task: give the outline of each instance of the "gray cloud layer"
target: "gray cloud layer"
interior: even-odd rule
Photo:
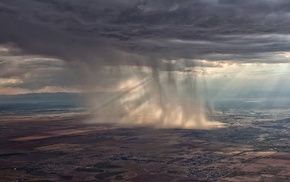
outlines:
[[[207,123],[201,97],[207,97],[207,87],[204,77],[198,80],[198,76],[206,73],[202,70],[195,67],[220,67],[222,61],[274,63],[288,62],[290,55],[290,4],[289,0],[137,0],[0,0],[0,92],[7,93],[15,88],[20,89],[18,93],[29,91],[42,92],[59,90],[63,92],[63,87],[72,88],[79,88],[84,91],[117,90],[128,89],[125,93],[128,97],[122,93],[111,102],[118,102],[129,113],[136,113],[142,107],[160,111],[160,115],[156,121],[161,121],[165,124],[180,118],[181,126],[196,120],[197,124]],[[76,68],[74,74],[67,69],[67,65]],[[176,74],[171,71],[187,72],[185,74]],[[213,79],[216,88],[222,86]],[[132,65],[137,67],[125,66],[118,65]],[[145,65],[153,69],[141,67]],[[1,91],[2,87],[9,91]]]
[[[20,46],[24,52],[60,57],[69,60],[76,58],[84,60],[112,60],[121,56],[118,52],[108,58],[106,52],[113,50],[119,50],[131,53],[136,53],[157,59],[169,59],[188,58],[199,59],[268,62],[273,62],[269,57],[272,53],[281,52],[286,52],[290,50],[290,24],[290,2],[286,0],[278,0],[274,1],[266,0],[177,0],[85,0],[0,0],[0,43],[13,42]],[[274,58],[274,62],[284,62],[288,60],[278,60]]]

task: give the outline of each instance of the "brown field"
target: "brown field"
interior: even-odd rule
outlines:
[[[268,121],[253,123],[241,126],[236,124],[223,128],[213,130],[175,129],[156,129],[149,127],[119,127],[111,125],[97,124],[89,124],[82,122],[85,118],[84,116],[73,116],[75,117],[53,118],[48,117],[17,119],[0,119],[0,182],[22,181],[27,182],[88,181],[166,181],[217,181],[222,182],[243,181],[247,182],[252,181],[290,181],[290,156],[289,133],[276,126],[280,123]],[[284,127],[288,128],[288,121],[282,121]]]

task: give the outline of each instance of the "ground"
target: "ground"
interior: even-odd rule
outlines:
[[[179,181],[215,181],[222,182],[245,181],[263,181],[267,182],[276,181],[290,181],[290,134],[288,130],[290,126],[290,119],[278,119],[268,118],[268,114],[262,117],[263,114],[245,114],[239,118],[236,114],[222,113],[215,117],[225,122],[225,128],[207,130],[187,129],[158,129],[150,127],[124,127],[111,125],[97,124],[83,122],[87,116],[80,115],[59,117],[55,116],[18,118],[14,117],[0,119],[0,182],[22,181],[33,182],[80,181]],[[259,120],[256,118],[264,118]]]

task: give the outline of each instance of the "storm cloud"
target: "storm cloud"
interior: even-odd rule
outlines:
[[[25,89],[43,90],[47,87],[52,88],[82,88],[85,92],[105,90],[117,91],[117,96],[99,105],[100,100],[89,99],[92,103],[93,113],[98,113],[105,106],[118,104],[123,113],[116,116],[124,115],[132,117],[139,116],[141,112],[151,113],[155,120],[148,121],[145,116],[138,121],[142,123],[147,122],[160,125],[189,127],[208,126],[208,121],[204,98],[208,98],[206,76],[213,75],[210,82],[216,89],[220,86],[235,82],[234,78],[241,77],[245,84],[250,78],[244,79],[243,67],[235,66],[241,64],[261,64],[288,63],[290,53],[290,2],[286,0],[278,0],[274,1],[266,0],[187,0],[0,0],[0,77],[0,85]],[[69,69],[74,70],[72,78],[65,77]],[[242,84],[236,83],[238,90],[242,90]],[[231,82],[226,81],[227,75],[231,75]],[[223,72],[219,74],[214,68],[219,68]]]
[[[246,1],[228,0],[154,0],[127,0],[123,1],[111,0],[88,0],[84,1],[74,0],[32,0],[28,1],[14,0],[0,0],[0,43],[13,42],[25,52],[63,58],[69,60],[76,57],[87,56],[86,60],[92,57],[102,57],[102,53],[113,50],[119,56],[118,51],[152,57],[159,59],[199,59],[256,62],[263,62],[274,61],[268,58],[270,53],[288,52],[290,47],[289,25],[290,15],[290,2],[286,0],[271,1],[267,0]]]

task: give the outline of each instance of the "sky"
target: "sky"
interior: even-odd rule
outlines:
[[[207,90],[217,96],[224,96],[254,97],[262,93],[268,96],[274,93],[286,94],[289,88],[290,76],[288,72],[290,57],[290,1],[286,0],[151,0],[0,0],[0,94],[13,94],[55,92],[70,92],[117,91],[127,89],[128,83],[132,83],[136,77],[143,79],[147,69],[156,70],[162,72],[172,72],[176,75],[184,75],[191,73],[191,77],[196,77],[206,81]]]

